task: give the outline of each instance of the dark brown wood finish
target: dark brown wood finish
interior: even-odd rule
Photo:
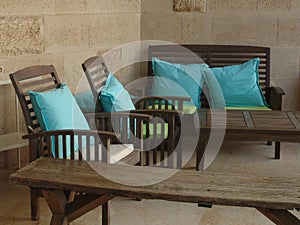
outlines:
[[[178,143],[180,136],[180,124],[184,101],[190,101],[190,98],[183,97],[169,96],[160,97],[156,96],[140,96],[135,99],[135,106],[137,110],[130,111],[138,113],[150,115],[154,117],[162,118],[163,121],[168,124],[168,136],[164,138],[164,127],[163,123],[158,124],[158,120],[155,124],[146,123],[146,138],[150,140],[145,144],[149,146],[154,143],[162,143],[152,151],[148,151],[144,154],[141,154],[141,158],[144,159],[142,163],[144,165],[156,165],[165,166],[171,168],[175,167],[178,168],[182,167],[181,151],[175,152],[174,150]],[[88,81],[93,94],[97,112],[103,112],[99,98],[100,93],[106,82],[106,80],[109,74],[109,70],[102,56],[94,56],[87,59],[81,64]],[[163,160],[171,155],[176,156],[178,160],[177,159],[173,165],[171,158],[167,165],[163,165]],[[150,126],[154,126],[153,133],[150,138]],[[111,115],[120,113],[114,111]],[[160,125],[161,131],[156,131]],[[100,122],[97,126],[103,126]]]
[[[51,142],[49,137],[42,131],[38,120],[32,106],[31,100],[28,94],[29,90],[40,92],[50,91],[58,88],[61,83],[57,73],[53,65],[41,65],[37,66],[33,66],[22,69],[9,75],[12,82],[20,102],[28,131],[28,133],[35,133],[34,138],[29,138],[29,158],[30,162],[36,160],[38,157],[43,156],[53,157],[51,150]],[[130,141],[136,148],[134,152],[126,157],[124,161],[136,164],[140,159],[140,152],[142,149],[142,123],[152,120],[152,116],[142,114],[126,112],[115,117],[107,114],[93,114],[91,119],[89,120],[104,121],[103,129],[97,129],[99,130],[112,132],[121,131],[116,125],[113,130],[111,123],[112,121],[123,120],[122,141],[127,143]],[[74,132],[66,134],[66,131],[52,131],[53,138],[55,138],[55,156],[58,157],[67,158],[67,150],[70,146],[70,158],[75,160],[74,138]],[[38,198],[40,195],[39,189],[31,188],[31,217],[34,221],[39,219],[39,202]],[[133,138],[126,140],[129,130],[139,138],[133,142]],[[82,138],[86,138],[86,135],[80,135],[78,142],[80,149],[83,143]],[[114,143],[118,142],[118,144],[121,137],[112,136],[112,142]],[[137,126],[132,126],[131,130],[126,128],[128,124],[127,121],[132,125],[136,122]],[[101,156],[104,161],[108,160],[105,156],[110,156],[105,154]],[[87,147],[92,142],[89,138],[86,141]],[[63,141],[63,148],[57,143],[62,141]],[[89,149],[85,152],[90,155]],[[75,159],[82,160],[81,156]],[[40,133],[45,140],[40,138]],[[69,137],[70,142],[66,141]],[[101,133],[101,137],[105,136]],[[94,154],[98,154],[97,150]],[[103,154],[106,151],[102,151]]]
[[[282,110],[282,96],[286,93],[279,87],[270,87],[270,48],[268,47],[249,46],[227,45],[160,45],[158,46],[149,46],[148,76],[153,76],[152,65],[152,58],[157,57],[166,61],[185,64],[196,63],[205,63],[212,67],[217,67],[234,65],[243,63],[256,57],[260,57],[259,74],[259,84],[270,108],[274,110]],[[209,92],[207,97],[202,91],[200,98],[202,107],[209,108],[209,104],[208,99],[210,99]],[[275,142],[275,159],[280,159],[280,142]]]
[[[243,63],[256,57],[260,57],[259,74],[259,83],[267,101],[272,109],[281,110],[282,96],[284,92],[280,87],[270,87],[270,48],[266,47],[249,46],[227,45],[161,45],[159,46],[149,46],[148,76],[153,76],[152,67],[152,58],[155,57],[171,62],[187,64],[192,63],[205,63],[212,67],[229,66]],[[208,103],[205,96],[201,96],[202,106],[209,107]]]
[[[221,131],[225,128],[225,133],[224,140],[251,141],[263,141],[286,142],[300,142],[300,112],[289,112],[277,110],[267,111],[252,111],[230,110],[221,110],[199,109],[198,113],[200,121],[201,137],[199,139],[197,163],[197,169],[199,167],[206,145],[212,129],[216,132]],[[214,113],[216,119],[220,115],[226,115],[226,124],[220,123],[216,123],[212,127],[212,113]]]
[[[48,195],[48,203],[56,220],[55,225],[63,224],[63,221],[67,221],[71,217],[68,213],[72,207],[67,204],[60,193],[64,190],[70,190],[74,191],[85,192],[90,195],[92,200],[94,195],[101,195],[103,201],[107,202],[112,196],[119,196],[132,197],[142,199],[161,199],[171,201],[196,203],[205,203],[208,205],[221,205],[247,207],[253,207],[270,219],[277,225],[299,225],[300,221],[287,210],[300,209],[300,204],[299,191],[300,181],[299,177],[273,177],[265,176],[223,173],[212,173],[181,170],[166,180],[161,182],[146,186],[128,186],[108,180],[97,173],[86,162],[57,159],[41,158],[15,173],[10,176],[9,180],[14,183],[31,186],[45,190],[43,195]],[[155,178],[159,174],[170,173],[169,169],[149,167],[136,167],[104,164],[100,163],[94,163],[92,167],[99,171],[110,171],[122,177],[125,174],[135,174],[131,179],[138,181],[143,177]],[[108,215],[104,214],[105,220],[104,224],[108,224]],[[62,211],[67,212],[63,215]]]
[[[40,65],[38,66],[34,66],[25,68],[14,73],[10,74],[10,78],[14,87],[20,103],[27,127],[28,133],[37,132],[41,131],[41,129],[32,107],[31,101],[28,95],[28,90],[40,92],[52,90],[57,88],[61,83],[59,78],[53,65]]]

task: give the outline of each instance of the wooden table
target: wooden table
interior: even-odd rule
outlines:
[[[272,141],[276,142],[275,151],[275,159],[280,159],[280,142],[300,142],[300,112],[289,112],[273,110],[271,111],[257,111],[221,110],[199,109],[198,114],[200,122],[200,134],[197,149],[197,161],[196,163],[198,170],[201,166],[206,146],[209,138],[215,138],[210,136],[212,130],[216,133],[225,131],[224,140],[236,141]],[[226,114],[225,129],[224,128],[224,114]],[[212,118],[216,123],[212,126]]]
[[[195,203],[201,206],[222,205],[248,207],[254,207],[260,212],[278,225],[300,225],[300,221],[287,210],[300,209],[300,177],[283,177],[249,176],[233,174],[220,174],[195,171],[178,171],[175,175],[164,181],[159,183],[147,186],[127,186],[110,181],[99,175],[84,161],[76,161],[48,158],[40,158],[10,176],[9,180],[14,183],[26,185],[41,189],[53,214],[51,222],[51,225],[57,225],[64,224],[73,220],[91,209],[101,202],[103,204],[102,211],[103,225],[109,224],[108,210],[108,206],[107,202],[114,196],[123,196],[141,199],[161,199],[171,201]],[[125,174],[135,174],[130,178],[138,180],[141,177],[149,176],[149,179],[154,178],[163,173],[168,172],[169,169],[148,167],[135,167],[116,165],[112,165],[97,163],[95,166],[102,171],[108,170],[115,174],[122,176]],[[64,190],[68,190],[87,193],[78,197],[74,202],[68,203],[64,194]]]

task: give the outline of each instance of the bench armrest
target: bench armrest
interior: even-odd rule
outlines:
[[[269,90],[269,106],[274,110],[281,110],[282,108],[282,96],[286,94],[285,93],[284,90],[280,87],[270,87]]]

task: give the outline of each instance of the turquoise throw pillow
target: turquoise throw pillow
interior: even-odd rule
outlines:
[[[89,126],[86,120],[68,87],[64,84],[61,84],[60,87],[54,90],[46,92],[39,92],[29,91],[29,95],[37,118],[43,131],[59,130],[70,129],[75,129],[90,130]],[[52,151],[55,156],[54,144]],[[68,149],[68,155],[70,155],[70,149]],[[60,145],[62,145],[62,140],[60,140]],[[62,158],[62,153],[58,156]]]
[[[152,95],[157,96],[179,96],[188,97],[192,99],[192,104],[197,107],[201,107],[200,95],[203,83],[203,78],[202,73],[209,67],[205,64],[179,64],[166,62],[161,60],[157,58],[153,58],[152,61],[153,72],[155,77],[152,86]],[[187,103],[184,104],[187,105]]]
[[[123,85],[116,79],[112,73],[110,73],[107,78],[106,83],[102,90],[101,89],[100,96],[99,96],[103,110],[106,112],[114,112],[131,110],[135,110],[135,107],[131,99],[129,94],[126,89],[124,89]]]
[[[81,110],[83,110],[85,112],[95,112],[96,106],[92,92],[89,90],[90,91],[86,91],[78,93],[74,96],[77,103]]]
[[[261,89],[259,85],[259,77],[258,70],[260,59],[258,58],[254,58],[242,64],[230,66],[210,68],[219,84],[223,93],[224,98],[226,107],[239,107],[262,106],[268,106],[265,99]]]

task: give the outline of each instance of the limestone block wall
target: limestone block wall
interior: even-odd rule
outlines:
[[[284,100],[284,109],[289,110],[300,110],[300,80],[299,76],[300,46],[300,0],[206,0],[206,2],[202,2],[204,9],[194,12],[176,12],[173,5],[181,0],[142,0],[141,5],[142,14],[141,19],[141,40],[163,40],[177,43],[206,44],[222,44],[245,45],[267,46],[271,47],[271,78],[274,85],[283,87],[286,93]],[[192,1],[186,0],[186,2],[194,2]]]
[[[101,54],[115,47],[126,43],[140,40],[140,29],[141,7],[140,0],[1,0],[0,6],[0,83],[9,79],[8,74],[28,66],[40,64],[53,64],[58,72],[62,80],[69,85],[74,93],[83,73],[81,67],[81,63],[89,57],[97,54]],[[0,86],[0,135],[6,133],[13,132],[16,130],[15,107],[15,99],[13,87],[9,84]],[[128,82],[135,77],[139,76],[139,65],[134,65],[116,73],[123,82]],[[0,168],[10,163],[16,163],[15,156],[17,154],[3,156],[6,152],[0,153]],[[117,51],[119,63],[120,64],[125,56],[122,51]],[[24,130],[24,123],[21,119],[20,124]]]

